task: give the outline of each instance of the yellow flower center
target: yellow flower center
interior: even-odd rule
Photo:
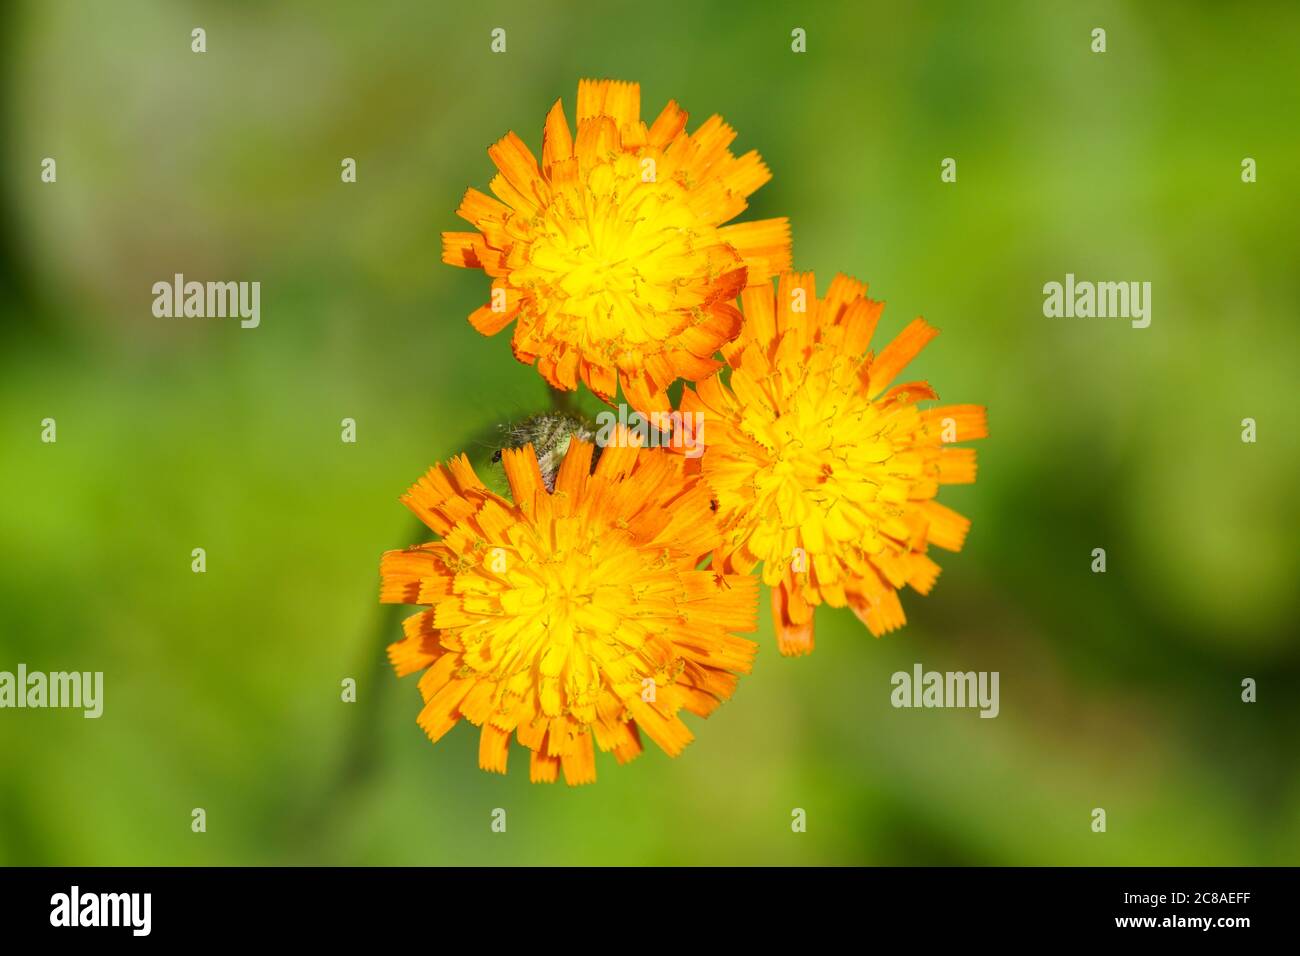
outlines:
[[[662,342],[688,325],[689,310],[704,301],[698,287],[707,287],[713,277],[699,220],[684,200],[686,193],[677,182],[641,182],[641,165],[635,156],[623,154],[595,166],[583,182],[558,186],[548,207],[535,219],[529,261],[510,276],[513,283],[531,290],[547,333],[578,345],[604,350]]]
[[[615,530],[587,531],[578,517],[556,518],[552,527],[522,543],[518,554],[508,557],[505,571],[487,586],[496,604],[483,606],[483,624],[491,626],[490,636],[465,658],[472,668],[501,682],[501,690],[519,694],[532,685],[539,694],[544,714],[569,713],[585,724],[595,719],[594,704],[601,691],[602,671],[615,683],[634,677],[631,667],[620,667],[617,662],[640,649],[650,628],[642,626],[654,612],[638,605],[639,588],[613,584],[630,568],[641,570],[651,564],[649,557],[635,548],[624,533]]]
[[[754,539],[753,548],[776,568],[789,566],[794,548],[804,547],[810,555],[821,552],[830,542],[839,542],[855,553],[875,553],[885,546],[879,531],[899,513],[894,504],[906,499],[909,483],[897,469],[910,470],[891,437],[897,423],[884,419],[878,407],[863,396],[856,374],[859,360],[839,356],[831,363],[818,362],[798,372],[802,379],[788,384],[778,416],[767,421],[759,413],[741,419],[741,430],[769,451],[755,463],[751,486],[756,497],[752,504],[736,498],[730,505],[770,516]]]

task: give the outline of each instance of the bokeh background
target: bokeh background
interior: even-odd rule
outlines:
[[[0,711],[0,863],[21,864],[1292,864],[1300,862],[1300,652],[1297,648],[1296,403],[1300,9],[1288,4],[1142,3],[725,3],[93,3],[35,0],[0,6],[0,669],[105,671],[105,716],[94,722],[73,711]],[[822,610],[812,658],[780,659],[764,601],[756,669],[677,761],[653,750],[625,768],[602,756],[594,787],[531,786],[520,749],[504,779],[476,770],[476,734],[464,725],[433,747],[418,728],[415,677],[398,682],[382,658],[399,618],[376,603],[379,553],[414,541],[415,528],[396,498],[429,464],[463,450],[485,458],[494,425],[547,407],[541,378],[465,321],[486,294],[482,276],[441,265],[439,241],[465,188],[491,178],[486,146],[512,128],[538,150],[545,110],[586,75],[640,80],[646,114],[676,97],[698,122],[719,111],[774,170],[747,216],[791,216],[797,268],[857,274],[886,302],[883,337],[921,313],[944,332],[914,366],[948,400],[989,405],[978,484],[942,493],[975,524],[929,598],[906,594],[907,628],[875,641],[848,611]],[[1002,715],[891,709],[889,675],[918,661],[930,669],[999,670]],[[153,317],[150,286],[175,274],[262,282],[262,326]],[[1070,272],[1083,279],[1152,281],[1153,324],[1044,318],[1041,286]],[[507,28],[507,54],[489,52],[491,28]],[[940,183],[940,160],[958,159],[958,183]],[[342,157],[358,160],[358,183],[340,183]],[[1108,573],[1089,572],[1094,547],[1107,548]],[[358,703],[340,702],[342,678],[358,680]],[[1089,51],[1095,26],[1108,29],[1108,53]],[[1242,678],[1258,680],[1259,702],[1241,703]],[[207,29],[208,53],[189,51],[193,27]],[[357,419],[358,443],[340,442],[342,418]],[[207,549],[208,573],[190,572],[192,548]],[[1242,418],[1258,420],[1258,443],[1242,444]],[[45,156],[57,158],[57,184],[39,181]],[[790,52],[792,28],[807,30],[808,53]],[[43,418],[57,419],[57,444],[39,441]],[[495,807],[508,810],[506,835],[488,829]],[[1092,808],[1107,809],[1108,833],[1091,832]],[[193,807],[207,810],[207,833],[190,832]],[[1245,156],[1258,161],[1258,183],[1240,181]],[[807,833],[790,831],[794,807],[807,810]]]

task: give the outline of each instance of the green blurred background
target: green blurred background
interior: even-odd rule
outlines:
[[[6,3],[0,13],[0,429],[0,670],[104,670],[105,716],[94,722],[73,711],[0,711],[0,862],[8,864],[1294,864],[1300,861],[1300,653],[1297,649],[1296,361],[1300,10],[1293,5],[959,3],[475,3],[41,3]],[[773,168],[746,217],[791,216],[798,269],[856,274],[887,302],[882,337],[921,313],[944,332],[914,366],[948,400],[990,407],[978,484],[942,493],[975,524],[928,599],[906,593],[907,628],[874,641],[848,611],[821,610],[812,658],[780,659],[764,601],[756,669],[677,761],[653,750],[625,768],[602,755],[593,787],[532,786],[519,748],[504,779],[476,770],[476,733],[462,725],[433,747],[419,730],[416,679],[396,680],[382,658],[398,619],[376,603],[379,553],[415,541],[411,518],[395,499],[430,464],[465,449],[484,456],[493,425],[546,407],[541,378],[511,358],[507,336],[480,338],[465,318],[486,296],[483,276],[441,265],[439,241],[465,188],[491,178],[485,147],[512,128],[537,150],[545,110],[587,75],[640,80],[647,117],[676,97],[698,122],[719,111]],[[928,668],[1000,671],[1002,715],[891,709],[889,675],[920,661]],[[262,282],[262,325],[154,318],[150,286],[175,274]],[[1043,318],[1041,286],[1070,272],[1082,279],[1152,281],[1152,324]],[[1107,548],[1109,573],[1090,573],[1092,548]],[[506,27],[508,53],[489,52],[489,31]],[[358,183],[340,183],[342,157],[358,160]],[[941,184],[939,162],[958,159],[958,183]],[[208,53],[190,53],[192,27],[207,29]],[[1240,702],[1242,678],[1258,680],[1259,703]],[[58,444],[40,443],[43,418],[58,420]],[[208,573],[190,572],[192,548],[207,548]],[[1108,833],[1090,831],[1092,807],[1108,810]],[[45,156],[57,158],[58,184],[39,181]],[[342,678],[358,680],[358,703],[340,702]],[[358,443],[340,442],[342,418],[357,419]],[[1095,26],[1109,31],[1105,55],[1089,52]],[[1258,160],[1258,183],[1241,183],[1244,156]],[[790,52],[792,28],[807,30],[808,53]],[[190,832],[191,808],[207,810],[207,833]],[[1239,440],[1246,416],[1258,419],[1258,443]],[[495,807],[508,811],[506,834],[488,828]],[[794,807],[807,810],[807,833],[790,831]]]

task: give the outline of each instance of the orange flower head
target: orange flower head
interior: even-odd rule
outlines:
[[[808,654],[813,648],[813,611],[816,605],[850,606],[876,637],[906,622],[897,591],[905,585],[927,594],[941,569],[927,554],[929,544],[955,551],[962,546],[970,521],[935,500],[940,485],[975,481],[975,450],[948,445],[987,436],[985,408],[971,404],[921,409],[917,403],[938,398],[926,382],[891,383],[938,331],[918,317],[876,355],[867,350],[884,304],[866,298],[867,285],[837,274],[824,299],[817,299],[813,274],[782,274],[775,294],[771,283],[746,290],[740,298],[746,321],[739,337],[722,351],[733,371],[727,384],[716,374],[683,394],[682,409],[703,414],[705,450],[700,460],[703,476],[713,490],[726,539],[714,559],[724,570],[745,573],[762,561],[764,582],[770,586],[781,652],[788,655]]]
[[[572,391],[580,380],[604,400],[611,402],[620,383],[629,403],[640,412],[667,411],[666,387],[678,378],[698,381],[715,371],[717,349],[738,334],[741,318],[733,302],[743,287],[767,281],[790,264],[789,226],[785,218],[727,224],[746,209],[748,197],[771,177],[756,151],[737,157],[728,149],[736,133],[716,115],[688,135],[687,114],[671,101],[649,127],[641,120],[639,84],[586,79],[578,84],[576,136],[558,100],[546,118],[541,163],[513,131],[487,151],[500,172],[489,184],[495,199],[471,187],[457,212],[477,231],[443,233],[443,260],[453,265],[484,270],[492,279],[490,301],[470,315],[471,324],[485,335],[494,335],[515,319],[512,348],[519,361],[534,365],[552,387]]]
[[[389,647],[389,657],[399,676],[424,671],[418,684],[425,703],[417,721],[435,743],[462,718],[479,727],[479,766],[486,771],[505,773],[511,735],[531,752],[531,780],[553,782],[561,770],[570,786],[595,780],[595,747],[626,763],[641,751],[641,732],[674,757],[693,739],[680,712],[705,716],[732,694],[740,674],[749,672],[757,645],[730,632],[755,629],[757,578],[698,569],[699,560],[723,540],[707,490],[699,478],[686,475],[682,458],[664,450],[606,447],[592,471],[593,445],[574,437],[556,476],[553,492],[545,488],[532,445],[501,454],[513,502],[486,489],[464,456],[433,468],[401,499],[441,540],[383,555],[381,601],[428,606],[404,622],[405,638]]]

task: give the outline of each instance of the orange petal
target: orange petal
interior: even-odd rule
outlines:
[[[482,236],[476,232],[462,232],[448,231],[442,233],[442,259],[444,263],[465,268],[483,269],[483,260],[487,253],[487,248]]]
[[[577,786],[594,782],[596,778],[592,733],[586,732],[578,735],[573,750],[560,758],[567,786]]]
[[[502,774],[506,774],[510,737],[510,733],[485,723],[481,729],[479,747],[479,767],[484,771]]]
[[[560,758],[548,756],[538,751],[533,751],[530,760],[530,781],[535,782],[553,783],[557,780],[560,766]]]
[[[573,138],[564,113],[561,100],[557,99],[547,116],[544,127],[542,164],[544,169],[549,171],[558,163],[566,161],[573,156]]]
[[[881,393],[910,361],[915,358],[928,342],[938,335],[939,331],[926,323],[924,319],[918,318],[912,321],[898,336],[885,347],[872,363],[869,370],[870,378],[868,396],[873,398]]]
[[[473,224],[478,225],[485,220],[502,220],[509,216],[511,211],[508,206],[472,187],[467,190],[457,211],[457,215]]]
[[[907,621],[896,591],[886,588],[873,603],[862,595],[853,595],[850,600],[850,606],[856,615],[868,628],[874,636],[879,637],[900,627]]]
[[[970,526],[970,520],[957,512],[935,501],[926,501],[920,507],[929,521],[928,541],[936,546],[952,551],[959,551],[962,547]]]
[[[502,175],[494,179],[493,191],[504,201],[516,209],[532,212],[548,198],[549,190],[542,177],[535,158],[524,142],[516,133],[510,132],[488,150],[489,155],[500,170]],[[500,189],[496,179],[502,179],[508,184],[509,189]]]
[[[546,493],[535,451],[532,444],[528,443],[520,449],[507,449],[502,451],[502,462],[511,490],[512,498],[517,506],[529,513],[534,509],[536,496]]]
[[[637,123],[640,119],[640,92],[638,83],[624,81],[583,79],[579,81],[577,104],[577,115],[580,124],[584,119],[606,114],[613,118],[619,127]]]
[[[952,442],[964,442],[988,437],[986,410],[983,406],[971,404],[933,407],[921,413],[922,427],[927,434],[937,435],[941,441]]]
[[[975,482],[977,473],[976,452],[974,448],[945,448],[940,451],[938,471],[938,481],[943,484],[969,484]]]
[[[814,645],[814,617],[810,614],[799,624],[792,619],[790,612],[791,593],[784,581],[777,586],[771,589],[773,618],[777,634],[780,653],[785,656],[803,656],[812,652]]]
[[[735,248],[745,261],[748,268],[747,285],[751,287],[768,283],[772,277],[789,267],[791,263],[791,239],[789,221],[785,217],[737,223],[719,228],[718,233],[721,238]]]

